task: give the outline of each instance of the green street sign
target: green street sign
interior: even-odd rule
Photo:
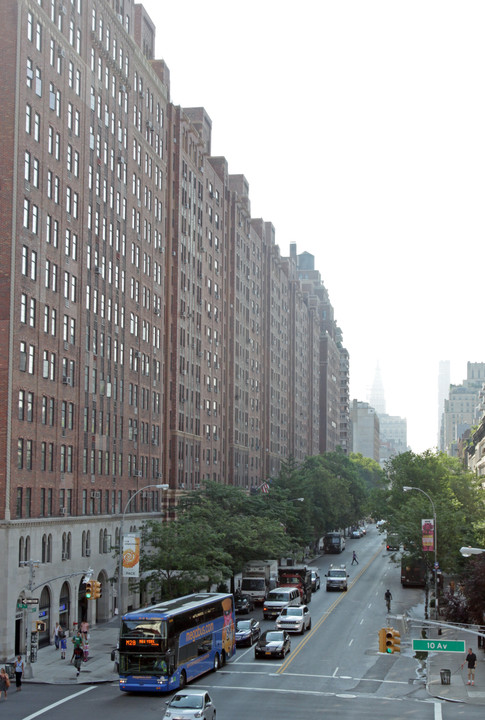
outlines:
[[[465,653],[465,641],[451,641],[435,639],[412,639],[412,649],[415,651],[442,652],[461,653]]]

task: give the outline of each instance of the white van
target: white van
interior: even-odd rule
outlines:
[[[269,619],[277,617],[285,607],[292,606],[299,606],[301,603],[301,597],[299,591],[295,588],[280,587],[282,588],[275,588],[269,592],[263,605],[263,614],[265,619]]]

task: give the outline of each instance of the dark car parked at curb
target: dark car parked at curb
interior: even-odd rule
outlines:
[[[249,596],[243,594],[239,594],[235,596],[235,610],[236,614],[248,614],[254,610],[254,604],[252,600]]]
[[[242,620],[237,620],[236,625],[236,634],[235,632],[236,646],[238,647],[246,645],[252,646],[253,642],[258,640],[261,634],[260,623],[253,618],[250,618]]]
[[[263,657],[277,657],[284,658],[286,654],[291,651],[291,640],[289,635],[286,631],[270,630],[263,633],[255,646],[255,659]]]

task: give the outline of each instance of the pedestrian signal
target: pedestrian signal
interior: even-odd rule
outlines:
[[[94,581],[93,586],[93,597],[94,599],[98,599],[102,597],[102,587],[100,582],[98,581]]]
[[[386,653],[393,653],[400,652],[400,641],[401,643],[400,633],[393,628],[387,628],[386,637]]]
[[[85,596],[87,599],[91,599],[93,595],[93,583],[92,581],[88,581],[87,583],[86,581]]]

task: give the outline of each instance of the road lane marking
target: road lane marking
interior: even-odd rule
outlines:
[[[354,638],[352,638],[348,644],[348,648],[349,647],[352,645]]]
[[[434,716],[435,720],[442,720],[442,713],[441,704],[435,701],[434,706]]]
[[[337,666],[332,676],[332,677],[336,677],[338,670],[339,669],[338,666]]]
[[[337,606],[347,595],[347,592],[342,591],[336,599],[331,605],[323,614],[304,639],[302,639],[295,650],[289,654],[288,658],[284,661],[277,673],[282,674],[286,670],[307,643],[316,633],[325,620],[327,619]],[[379,549],[371,558],[368,563],[364,566],[362,568],[349,584],[349,590],[351,590],[353,586],[357,581],[381,553],[383,549]]]
[[[22,720],[32,720],[37,717],[61,705],[66,702],[70,701],[96,688],[94,686],[90,686],[76,693],[54,703],[41,709],[30,715],[24,717]]]
[[[377,678],[357,677],[341,675],[336,675],[337,669],[333,675],[324,674],[302,673],[286,672],[284,676],[299,678],[332,679],[337,680],[351,680],[355,682],[363,682],[396,685],[409,685],[409,681],[391,680]],[[232,674],[261,675],[261,667],[256,668],[252,662],[249,666],[255,668],[252,670],[231,670],[226,667],[222,670],[219,671],[219,674]],[[268,672],[268,676],[279,676],[279,672]]]

